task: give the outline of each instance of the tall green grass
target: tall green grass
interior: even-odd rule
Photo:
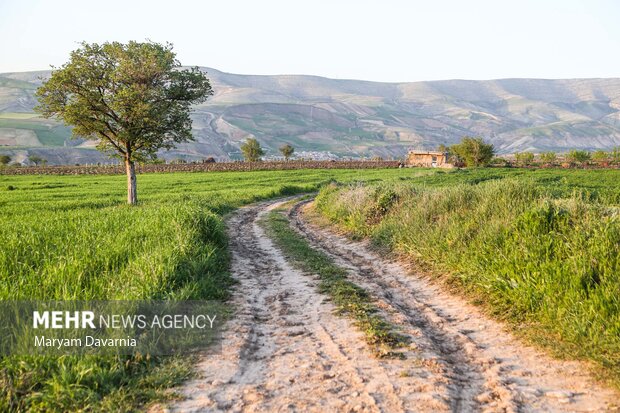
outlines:
[[[0,299],[118,299],[175,298],[226,299],[231,281],[226,271],[228,258],[222,216],[241,205],[272,197],[315,190],[331,180],[368,183],[390,181],[432,188],[463,183],[470,185],[512,177],[532,179],[562,194],[570,193],[577,185],[584,190],[583,199],[612,200],[620,183],[616,176],[605,171],[531,171],[513,170],[443,171],[414,169],[390,170],[319,170],[207,173],[148,174],[138,177],[140,205],[131,209],[125,205],[125,177],[118,176],[0,176]],[[165,390],[187,378],[191,372],[192,358],[82,357],[0,357],[0,411],[130,411],[143,409],[145,404],[168,396]]]
[[[474,183],[465,178],[459,183],[436,182],[432,185],[416,183],[328,186],[317,196],[316,207],[321,213],[359,237],[369,237],[376,243],[425,264],[479,299],[497,316],[513,323],[521,332],[569,357],[589,359],[599,364],[616,382],[620,383],[620,208],[618,204],[620,175],[614,170],[592,175],[581,170],[584,180],[566,184],[576,177],[561,170],[542,178],[534,173],[516,177],[499,176]],[[445,175],[446,182],[455,179],[456,175]],[[473,172],[481,177],[492,172]],[[610,180],[610,185],[601,185],[601,181]]]
[[[93,299],[198,298],[202,297],[225,298],[225,291],[218,291],[218,285],[226,286],[221,277],[225,270],[223,255],[218,253],[226,247],[221,221],[217,215],[195,203],[133,208],[125,206],[77,210],[72,213],[57,210],[44,215],[26,225],[20,220],[11,220],[3,223],[3,230],[0,234],[0,267],[3,271],[3,282],[0,286],[0,299],[51,299],[84,300]]]
[[[405,176],[408,172],[396,170],[343,170],[321,171],[298,171],[235,173],[187,173],[142,175],[138,180],[140,205],[132,208],[125,205],[125,178],[121,176],[0,176],[0,299],[42,299],[77,300],[100,299],[226,299],[232,281],[227,271],[228,255],[222,215],[239,206],[262,199],[315,190],[329,180],[380,180]],[[0,411],[133,411],[152,401],[168,397],[167,389],[191,375],[192,357],[67,357],[0,357]]]

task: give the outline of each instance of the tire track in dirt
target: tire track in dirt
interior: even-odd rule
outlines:
[[[482,365],[475,360],[467,350],[468,344],[462,338],[450,334],[442,326],[444,320],[430,315],[427,306],[417,300],[410,300],[400,295],[400,291],[393,288],[394,284],[388,279],[383,279],[381,274],[374,272],[370,261],[361,261],[358,255],[355,260],[342,258],[350,258],[352,254],[338,254],[337,244],[326,245],[316,233],[311,231],[301,218],[300,209],[310,201],[304,201],[296,204],[291,210],[289,216],[295,227],[312,245],[336,259],[338,264],[349,269],[352,280],[366,290],[372,293],[375,298],[380,298],[380,306],[386,310],[388,320],[394,324],[406,327],[411,326],[415,327],[411,340],[417,343],[417,348],[424,351],[424,359],[433,363],[438,363],[449,382],[450,406],[452,411],[473,411],[483,408],[477,397],[484,392],[485,377],[482,372]],[[513,397],[507,397],[505,392],[501,409],[505,411],[518,411],[518,405]],[[420,337],[426,338],[425,343],[421,342]]]
[[[335,307],[317,291],[318,279],[310,274],[305,274],[292,267],[263,231],[257,221],[279,203],[271,201],[240,209],[227,220],[227,225],[232,256],[231,271],[238,283],[234,289],[232,302],[235,312],[224,333],[221,354],[204,356],[196,367],[200,377],[187,383],[179,391],[187,398],[170,408],[175,412],[213,412],[218,411],[253,412],[300,411],[321,412],[357,411],[364,412],[431,412],[452,411],[449,382],[443,370],[434,365],[414,364],[414,360],[377,359],[365,342],[364,337],[348,319],[334,315]],[[407,376],[401,375],[406,368]]]
[[[600,411],[617,410],[618,393],[594,383],[582,363],[553,360],[536,350],[519,343],[497,323],[490,320],[462,299],[455,297],[409,271],[398,263],[384,259],[370,249],[366,242],[355,242],[309,223],[302,212],[310,201],[297,203],[290,211],[289,218],[298,232],[306,238],[311,245],[332,257],[338,265],[348,268],[351,280],[365,289],[377,300],[377,305],[384,309],[390,321],[409,331],[422,353],[424,359],[439,362],[448,380],[451,411]]]

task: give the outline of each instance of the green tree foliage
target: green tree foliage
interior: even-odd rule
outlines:
[[[518,165],[523,166],[528,166],[532,164],[535,158],[534,154],[530,152],[521,152],[523,153],[519,153],[515,154],[515,159]]]
[[[571,150],[566,156],[566,160],[570,162],[579,163],[584,163],[591,159],[591,154],[587,151],[581,150]]]
[[[32,155],[28,157],[29,161],[33,163],[37,166],[42,166],[47,164],[47,160],[37,155]]]
[[[503,167],[507,165],[508,163],[508,162],[505,158],[499,157],[493,157],[488,164],[496,166],[501,166]]]
[[[540,158],[543,163],[548,164],[553,164],[557,161],[557,157],[556,153],[552,151],[548,151],[541,154],[540,153]]]
[[[494,155],[494,148],[492,144],[486,143],[481,137],[466,137],[468,136],[462,138],[461,143],[450,146],[449,152],[455,156],[469,167],[476,167],[488,165]]]
[[[10,163],[11,159],[12,158],[8,155],[0,155],[0,165],[7,165]]]
[[[279,150],[286,160],[288,161],[289,159],[293,154],[295,150],[293,146],[289,144],[283,144],[279,149]]]
[[[449,152],[449,150],[450,148],[444,144],[439,144],[437,147],[437,151],[439,152],[443,152],[445,153]]]
[[[151,158],[161,149],[170,149],[178,143],[192,140],[190,110],[191,104],[203,102],[213,93],[208,79],[197,67],[182,70],[170,44],[163,45],[151,42],[140,43],[132,41],[126,44],[115,42],[100,44],[82,43],[80,48],[71,53],[69,62],[54,70],[50,79],[37,90],[39,104],[35,109],[46,117],[56,117],[73,127],[73,136],[100,141],[97,149],[124,159],[128,181],[128,203],[135,204],[137,200],[135,162]]]
[[[609,152],[610,160],[615,163],[620,163],[620,146],[616,146]]]
[[[606,152],[601,150],[597,150],[591,155],[592,160],[600,162],[605,161],[607,161],[609,158],[609,154]]]
[[[241,144],[240,148],[246,161],[250,162],[254,162],[259,161],[261,157],[265,152],[261,147],[259,142],[254,138],[248,138],[245,142]]]
[[[454,163],[458,160],[452,152],[450,147],[445,145],[446,144],[439,144],[436,149],[437,152],[441,152],[446,154],[446,158],[448,162]]]

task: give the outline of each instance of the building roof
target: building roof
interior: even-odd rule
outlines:
[[[415,150],[411,150],[407,153],[410,155],[412,154],[419,155],[430,155],[443,156],[447,154],[445,152],[435,151],[427,151]]]

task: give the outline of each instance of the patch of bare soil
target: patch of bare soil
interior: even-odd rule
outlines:
[[[311,274],[305,274],[291,266],[257,223],[260,217],[280,203],[268,202],[240,209],[228,220],[233,276],[239,281],[234,290],[232,303],[236,311],[224,334],[221,354],[205,356],[196,367],[200,377],[187,383],[180,391],[187,398],[171,408],[179,412],[218,411],[253,412],[306,411],[314,412],[351,411],[376,412],[511,411],[606,411],[616,399],[616,394],[593,383],[580,364],[555,361],[516,341],[496,323],[489,320],[465,302],[410,274],[398,264],[383,260],[361,243],[354,242],[308,224],[300,213],[302,202],[289,214],[295,228],[308,239],[312,246],[329,254],[340,265],[350,270],[350,279],[372,294],[385,317],[412,340],[405,359],[377,359],[352,321],[334,314],[335,307],[317,291],[318,280]]]

